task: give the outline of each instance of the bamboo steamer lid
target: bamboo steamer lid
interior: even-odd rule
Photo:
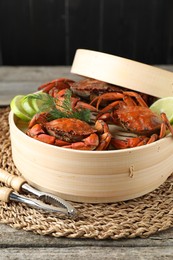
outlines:
[[[169,96],[173,96],[173,73],[168,71],[138,62],[134,61],[124,58],[100,52],[83,49],[77,49],[72,65],[71,72],[79,75],[92,78],[110,83],[116,85],[127,88],[161,98]]]

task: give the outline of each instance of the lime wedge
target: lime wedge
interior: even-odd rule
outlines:
[[[14,97],[11,102],[10,105],[12,112],[18,117],[25,121],[29,121],[31,120],[31,116],[23,109],[22,102],[21,102],[24,96],[25,95],[18,95]]]
[[[154,112],[158,114],[162,113],[163,112],[165,113],[170,123],[173,124],[173,97],[167,97],[159,99],[150,106],[150,109]]]

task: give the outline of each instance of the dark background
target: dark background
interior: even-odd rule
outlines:
[[[109,53],[149,64],[173,64],[173,0],[0,0],[0,65],[71,65],[76,49],[83,48]]]

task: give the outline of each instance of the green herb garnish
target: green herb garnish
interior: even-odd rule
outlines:
[[[26,98],[34,100],[33,99],[39,100],[40,102],[39,108],[40,112],[49,112],[49,120],[51,120],[61,118],[75,118],[88,122],[90,122],[91,118],[91,113],[89,109],[80,108],[78,109],[73,110],[71,102],[71,98],[72,92],[68,89],[65,94],[64,97],[64,99],[61,105],[57,105],[58,103],[58,98],[51,97],[49,94],[43,93],[47,95],[43,95],[42,91],[41,93],[30,94],[26,96]]]

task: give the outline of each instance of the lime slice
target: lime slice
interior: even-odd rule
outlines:
[[[154,112],[158,114],[162,113],[163,112],[165,113],[170,123],[173,124],[173,97],[167,97],[159,99],[150,106],[150,109]]]
[[[36,112],[35,113],[41,112],[40,111],[40,110],[48,99],[49,99],[49,95],[46,93],[40,93],[42,92],[38,93],[38,94],[39,98],[31,98],[30,101],[33,108]],[[36,96],[37,94],[37,93],[35,94]]]
[[[22,100],[21,101],[21,105],[28,115],[29,114],[31,116],[35,115],[37,112],[34,108],[32,104],[32,100],[25,98],[28,96],[24,96]]]
[[[10,105],[12,112],[18,117],[25,121],[29,121],[31,120],[31,116],[23,109],[22,102],[21,102],[24,96],[25,95],[18,95],[14,97],[11,102]]]

